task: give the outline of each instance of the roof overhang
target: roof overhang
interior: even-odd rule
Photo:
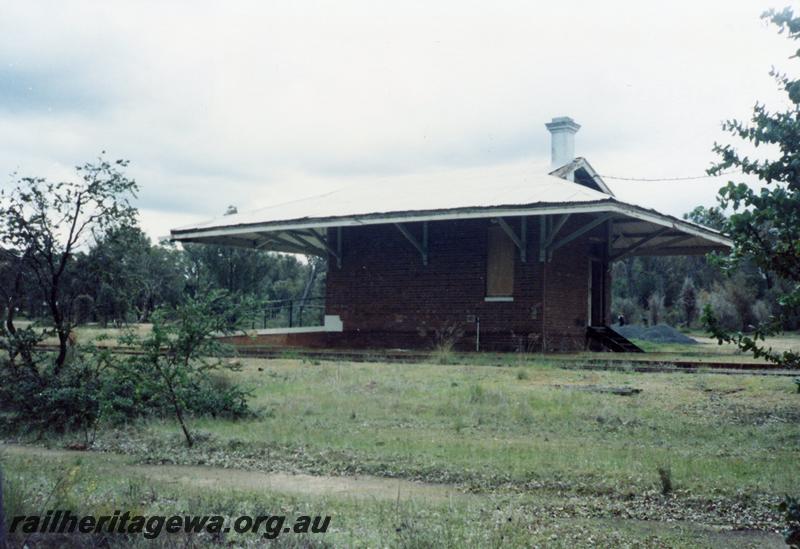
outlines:
[[[554,204],[546,203],[521,206],[469,208],[440,210],[392,212],[324,218],[306,218],[249,224],[205,226],[201,228],[185,228],[172,230],[172,240],[189,243],[202,243],[252,248],[281,252],[324,256],[337,253],[327,240],[328,229],[345,227],[423,222],[435,222],[469,219],[548,216],[570,216],[578,214],[606,216],[609,222],[610,258],[617,259],[633,255],[692,255],[725,250],[731,247],[731,241],[717,231],[652,210],[621,202],[610,199],[592,202]]]

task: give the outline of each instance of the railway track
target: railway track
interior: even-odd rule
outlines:
[[[624,356],[624,353],[598,353],[598,357],[546,355],[530,354],[530,361],[539,360],[557,364],[566,369],[626,371],[649,373],[710,373],[732,375],[738,374],[795,377],[800,377],[800,370],[784,370],[765,364],[717,361],[688,360],[649,360],[638,353],[635,358]],[[272,359],[293,359],[329,361],[406,363],[421,363],[431,360],[431,352],[409,351],[397,349],[391,350],[345,350],[255,346],[237,346],[232,356]],[[475,362],[475,353],[454,353],[454,364],[492,364],[492,359],[496,357],[498,366],[508,366],[509,353],[484,354],[480,362]],[[130,355],[140,354],[138,350],[114,346],[114,353]],[[40,350],[57,351],[57,346],[39,345]]]

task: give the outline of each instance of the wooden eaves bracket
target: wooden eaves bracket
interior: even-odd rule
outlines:
[[[341,228],[337,228],[337,246],[336,251],[332,248],[324,237],[313,231],[288,231],[281,235],[270,233],[259,233],[265,240],[256,246],[257,249],[263,248],[272,243],[280,244],[284,249],[292,253],[308,255],[317,255],[324,258],[328,253],[337,259],[337,267],[341,269]],[[317,239],[317,243],[310,239]]]
[[[548,261],[552,259],[552,252],[551,247],[557,235],[570,218],[572,214],[562,214],[559,218],[553,225],[551,217],[542,216],[541,221],[540,252],[540,261]]]
[[[261,233],[261,236],[266,240],[255,247],[258,249],[263,248],[272,243],[276,243],[281,245],[285,249],[292,253],[295,253],[307,255],[320,254],[318,248],[314,247],[310,250],[304,243],[290,240],[278,235],[269,233]]]
[[[394,223],[395,226],[420,254],[422,258],[423,265],[428,266],[428,222],[426,221],[422,223],[422,238],[421,243],[402,223]]]
[[[683,235],[677,236],[666,241],[661,244],[661,248],[668,248],[679,242],[693,238],[692,235],[685,234]]]
[[[494,219],[512,241],[518,249],[520,253],[521,262],[526,263],[527,261],[527,217],[522,215],[520,222],[520,235],[517,235],[514,230],[503,218],[499,217]]]
[[[669,231],[669,229],[663,229],[643,238],[634,244],[616,254],[611,257],[611,260],[614,261],[622,258],[641,248],[646,243],[657,237],[662,235]],[[674,244],[693,238],[693,236],[688,234],[683,234],[662,242],[658,249],[666,251],[676,251],[671,249]]]
[[[290,236],[295,239],[304,242],[319,252],[323,256],[328,254],[337,259],[337,268],[341,268],[341,228],[337,232],[337,248],[335,249],[331,246],[325,237],[313,231],[299,231],[289,232]],[[316,239],[322,247],[320,248],[311,238]]]
[[[607,213],[596,218],[562,238],[556,240],[557,235],[569,218],[569,214],[562,216],[555,224],[549,232],[547,229],[548,221],[543,215],[540,219],[540,261],[542,262],[550,260],[554,251],[562,247],[604,223],[612,219],[615,214],[611,213]]]
[[[632,253],[643,246],[648,242],[663,235],[673,229],[670,227],[665,227],[640,239],[633,244],[615,254],[611,255],[609,259],[612,261],[618,260]],[[679,240],[687,237],[677,237]]]

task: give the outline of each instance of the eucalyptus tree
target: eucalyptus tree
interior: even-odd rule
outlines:
[[[764,103],[756,103],[749,121],[731,120],[725,121],[722,127],[734,137],[760,151],[768,148],[766,158],[750,157],[731,144],[715,144],[714,149],[720,159],[708,172],[713,176],[732,170],[757,179],[760,185],[756,188],[742,181],[729,183],[719,191],[720,207],[732,211],[725,225],[725,229],[732,239],[735,247],[725,261],[727,269],[735,269],[745,261],[753,262],[766,276],[775,276],[790,283],[779,300],[779,311],[767,321],[759,323],[751,334],[731,333],[721,328],[710,308],[705,309],[703,319],[718,341],[734,343],[743,350],[788,367],[800,367],[800,354],[792,351],[775,352],[765,344],[765,338],[780,331],[786,319],[800,310],[800,79],[790,77],[773,68],[771,74],[786,97],[787,108],[781,111],[771,111]],[[789,7],[781,11],[767,11],[762,17],[778,27],[778,31],[794,41],[800,39],[800,20]],[[800,57],[800,47],[792,57]]]
[[[74,296],[67,291],[67,275],[77,253],[89,245],[94,234],[133,223],[135,219],[136,210],[130,203],[138,188],[136,182],[126,176],[123,170],[129,163],[124,160],[108,161],[101,157],[95,161],[86,163],[76,168],[76,176],[73,180],[54,182],[38,177],[21,177],[9,192],[0,191],[0,246],[7,276],[13,283],[5,291],[6,313],[5,324],[0,335],[12,339],[18,334],[13,314],[25,296],[22,289],[25,283],[31,284],[35,293],[46,305],[51,326],[49,330],[58,337],[58,352],[55,358],[53,374],[57,375],[67,358],[73,321],[71,311]]]

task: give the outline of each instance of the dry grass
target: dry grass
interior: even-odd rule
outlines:
[[[79,458],[80,475],[62,493],[63,504],[93,511],[133,507],[148,511],[216,513],[270,512],[332,514],[335,531],[320,540],[339,546],[554,546],[575,547],[620,546],[668,547],[769,546],[781,538],[766,532],[777,529],[779,517],[774,506],[784,493],[797,493],[797,464],[800,460],[800,402],[791,379],[751,375],[613,372],[560,369],[557,362],[529,355],[486,357],[486,364],[396,364],[244,359],[242,371],[228,374],[251,390],[257,418],[239,422],[194,417],[190,425],[200,433],[198,447],[187,451],[173,422],[151,421],[122,430],[100,430],[97,446],[112,453],[89,453]],[[25,511],[40,510],[44,495],[77,460],[73,454],[5,455],[2,460],[12,485],[10,504]],[[373,495],[359,499],[341,488],[365,475]],[[639,393],[628,397],[593,389],[640,388]],[[671,493],[663,496],[659,470],[669,470]],[[57,438],[50,441],[60,447],[70,439]],[[388,498],[398,485],[401,495]],[[318,477],[315,482],[293,473]]]

